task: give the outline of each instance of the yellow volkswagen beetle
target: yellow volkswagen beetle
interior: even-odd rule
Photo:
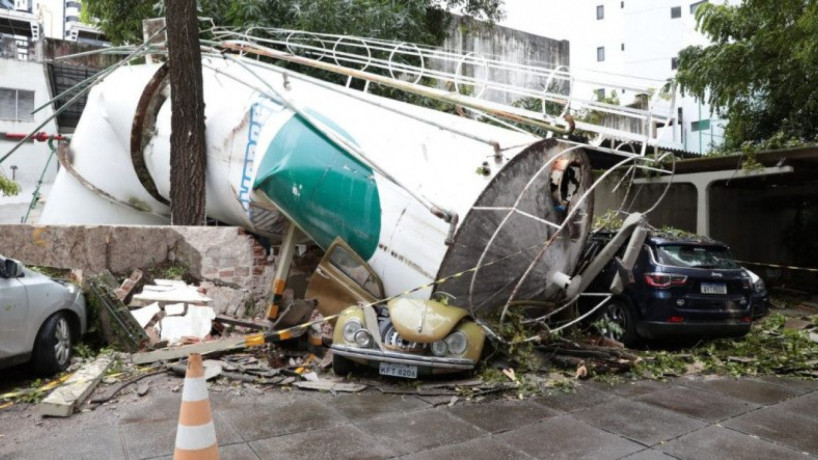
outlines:
[[[333,366],[336,374],[346,374],[357,364],[378,368],[381,375],[411,378],[426,375],[471,371],[480,360],[485,340],[485,332],[469,315],[465,309],[447,305],[444,301],[403,297],[381,302],[384,297],[382,284],[378,276],[346,243],[339,239],[331,245],[313,276],[308,287],[306,297],[317,299],[319,311],[326,317],[340,314],[334,323],[333,340]]]
[[[343,374],[349,371],[353,363],[376,367],[382,375],[411,378],[423,375],[457,372],[472,370],[480,359],[485,339],[485,331],[470,318],[465,310],[433,300],[399,298],[390,301],[385,305],[349,307],[343,311],[337,321],[333,336],[334,368],[336,373]]]

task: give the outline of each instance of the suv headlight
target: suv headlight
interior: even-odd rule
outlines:
[[[344,340],[350,343],[355,343],[355,333],[362,328],[361,322],[356,319],[351,319],[344,323],[343,330],[342,328]]]
[[[764,281],[763,279],[759,277],[758,279],[754,281],[753,286],[754,293],[755,292],[762,292],[766,290],[766,286]]]
[[[762,278],[755,273],[745,268],[744,270],[748,276],[752,287],[753,291],[757,293],[762,292],[766,290],[766,286]]]
[[[464,332],[456,331],[448,336],[445,340],[447,346],[451,354],[458,355],[464,354],[468,347],[468,339]]]

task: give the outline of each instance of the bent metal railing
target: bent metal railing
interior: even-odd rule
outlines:
[[[214,47],[243,54],[262,56],[321,69],[345,76],[347,87],[357,78],[364,82],[363,90],[368,91],[371,83],[375,83],[454,104],[476,115],[492,119],[508,126],[540,128],[561,135],[578,129],[590,135],[596,144],[608,139],[615,145],[623,143],[637,144],[638,154],[643,156],[648,146],[657,146],[665,134],[658,128],[675,125],[675,86],[664,81],[587,71],[572,71],[564,66],[552,66],[542,63],[516,63],[502,60],[495,56],[485,56],[410,43],[343,35],[325,34],[284,29],[254,28],[244,31],[215,27],[208,31],[214,39],[205,42]],[[620,105],[611,100],[593,100],[589,95],[595,90],[604,90],[606,94],[633,95],[631,105]]]

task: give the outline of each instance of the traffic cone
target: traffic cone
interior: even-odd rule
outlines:
[[[219,453],[206,384],[201,354],[190,354],[182,394],[182,400],[175,444],[174,460],[211,459],[219,460]]]

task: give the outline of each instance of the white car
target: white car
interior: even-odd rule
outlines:
[[[0,256],[0,368],[30,362],[35,372],[44,375],[52,374],[66,369],[70,363],[73,344],[86,332],[87,322],[85,300],[80,288],[67,282],[53,280],[45,275],[25,268],[20,262]]]

